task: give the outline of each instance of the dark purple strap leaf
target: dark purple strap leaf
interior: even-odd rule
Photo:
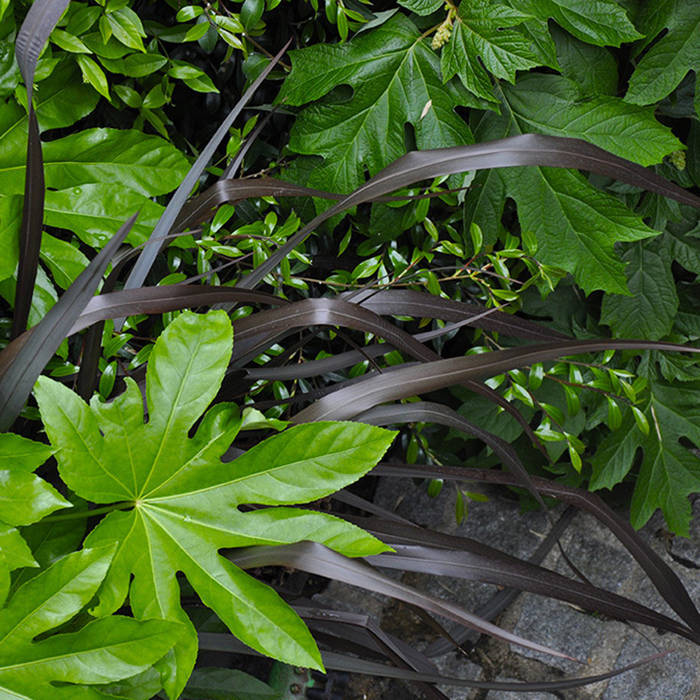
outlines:
[[[118,231],[75,280],[39,323],[12,341],[0,354],[0,431],[7,431],[19,414],[38,377],[59,346],[94,293],[111,259],[131,229],[138,215],[134,214]]]

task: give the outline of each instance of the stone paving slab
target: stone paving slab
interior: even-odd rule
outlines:
[[[698,700],[700,696],[700,647],[672,634],[660,634],[648,627],[629,625],[576,609],[568,604],[529,594],[521,594],[496,622],[507,629],[585,661],[585,666],[490,639],[477,646],[478,665],[453,651],[434,660],[445,674],[484,680],[556,680],[564,677],[600,674],[655,653],[656,649],[675,651],[664,658],[610,680],[582,688],[554,693],[499,692],[443,687],[439,689],[451,700],[549,700],[556,697],[566,700]],[[459,527],[454,520],[454,491],[446,486],[437,498],[429,498],[424,487],[402,480],[399,492],[396,480],[384,479],[375,498],[377,503],[419,524],[453,534],[470,537],[522,558],[531,555],[548,529],[546,517],[540,512],[520,513],[518,504],[496,491],[489,491],[489,503],[471,503],[467,520]],[[673,616],[644,574],[615,537],[588,514],[578,513],[562,540],[568,555],[593,583]],[[658,515],[640,532],[681,578],[694,601],[700,601],[700,498],[694,502],[695,519],[689,539],[671,537],[664,530],[663,521]],[[449,578],[405,573],[402,580],[425,591],[453,601],[472,611],[491,596],[495,587]],[[398,631],[391,628],[408,617],[393,604],[384,603],[382,627],[408,640],[411,635],[411,624]],[[381,700],[407,700],[421,696],[420,691],[400,683],[382,686]],[[570,570],[556,548],[545,561],[545,566],[570,577]],[[425,647],[432,637],[417,618],[413,630],[417,648]],[[366,593],[351,595],[351,607],[357,612]],[[372,613],[379,615],[377,598],[371,597]],[[324,595],[329,603],[340,591],[332,590]],[[456,627],[447,621],[441,621],[449,631]]]

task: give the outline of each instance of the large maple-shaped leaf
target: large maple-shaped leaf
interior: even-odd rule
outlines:
[[[601,322],[609,326],[616,337],[657,340],[667,335],[671,330],[679,305],[675,282],[671,267],[673,259],[669,242],[658,239],[635,243],[630,246],[621,257],[627,265],[628,286],[632,296],[623,295],[605,295],[601,309]]]
[[[0,438],[0,605],[5,600],[10,584],[10,571],[22,567],[37,565],[28,547],[16,528],[37,522],[54,511],[71,506],[51,485],[31,472],[46,461],[53,451],[49,446],[11,433],[1,433]]]
[[[653,109],[630,104],[617,97],[602,95],[591,97],[583,94],[576,83],[562,76],[539,74],[521,75],[515,86],[503,86],[502,92],[506,107],[522,133],[537,132],[552,135],[583,139],[617,155],[645,166],[660,163],[666,155],[683,148],[683,144],[675,137],[671,130],[656,120]]]
[[[621,294],[628,293],[623,264],[614,249],[615,241],[633,241],[659,235],[617,199],[593,187],[576,171],[543,167],[529,167],[480,173],[466,201],[470,217],[481,226],[488,241],[495,240],[505,197],[510,196],[516,201],[521,228],[535,234],[538,242],[537,258],[543,262],[563,269],[571,273],[586,293],[598,289]],[[489,113],[483,118],[477,132],[480,142],[538,130],[551,132],[555,129],[534,129],[533,124],[542,122],[545,116],[532,101],[523,99],[518,90],[519,81],[514,88],[503,89],[503,115],[499,116]],[[584,118],[577,120],[566,130],[556,114],[551,119],[563,135],[581,137],[583,131],[593,143],[599,140],[593,124]],[[528,85],[544,76],[523,76]],[[557,80],[569,82],[553,75]]]
[[[659,0],[645,4],[639,22],[640,29],[647,35],[647,43],[659,38],[642,57],[630,78],[628,91],[625,99],[632,103],[645,105],[657,102],[671,93],[691,69],[697,72],[700,65],[700,2],[684,0]],[[658,38],[663,31],[667,33]]]
[[[594,456],[591,483],[593,489],[610,488],[621,481],[632,468],[639,448],[644,452],[631,503],[631,521],[636,528],[642,527],[657,508],[661,509],[671,530],[680,535],[688,536],[691,510],[687,495],[700,491],[700,459],[680,442],[681,437],[690,440],[700,448],[700,407],[697,399],[699,386],[686,389],[651,381],[649,399],[644,411],[650,428],[646,436],[636,426],[630,410],[619,429],[604,439]]]
[[[72,700],[76,698],[100,698],[105,696],[82,684],[104,684],[131,677],[146,670],[166,654],[182,633],[182,625],[161,620],[139,621],[125,617],[113,616],[91,622],[77,632],[52,636],[37,642],[32,641],[72,619],[93,597],[108,571],[114,551],[113,547],[83,550],[68,555],[18,589],[0,613],[0,693],[2,697],[32,700]],[[57,686],[53,683],[71,684]]]
[[[405,124],[413,125],[417,148],[434,148],[473,143],[473,138],[467,125],[456,113],[454,107],[476,105],[475,99],[454,83],[443,85],[438,57],[413,23],[402,15],[396,15],[380,27],[359,35],[343,45],[318,45],[290,53],[293,68],[282,88],[279,98],[292,105],[301,105],[322,97],[338,86],[349,85],[354,90],[351,100],[335,95],[302,111],[297,118],[290,137],[290,148],[298,153],[323,156],[325,162],[314,171],[308,184],[332,191],[347,193],[364,182],[364,168],[372,175],[406,152]]]
[[[466,88],[481,98],[494,102],[498,101],[493,92],[489,73],[513,83],[517,70],[526,70],[544,63],[527,36],[515,27],[531,17],[515,9],[486,0],[466,0],[460,4],[448,42],[441,51],[441,69],[445,82],[457,74]]]
[[[201,315],[184,312],[158,338],[149,362],[146,385],[148,422],[144,424],[142,396],[134,382],[127,380],[126,392],[107,405],[94,398],[90,406],[58,382],[41,377],[34,392],[64,480],[78,494],[97,503],[115,503],[126,511],[111,512],[86,539],[87,546],[118,544],[114,562],[102,588],[96,614],[109,614],[121,606],[130,588],[130,605],[137,618],[158,617],[186,622],[190,632],[166,665],[166,689],[173,698],[182,691],[194,663],[197,645],[193,629],[181,607],[176,573],[181,570],[205,603],[213,609],[237,637],[261,652],[301,666],[322,667],[317,647],[302,621],[273,591],[219,555],[218,549],[259,544],[281,544],[307,540],[320,542],[346,555],[361,556],[387,549],[382,543],[358,528],[323,513],[293,508],[265,508],[242,512],[239,505],[284,505],[307,502],[324,497],[358,479],[377,462],[394,437],[389,431],[354,423],[321,423],[298,426],[263,441],[231,463],[221,463],[220,456],[228,449],[241,424],[236,406],[218,403],[205,414],[192,438],[187,435],[216,394],[225,373],[232,350],[232,328],[224,311]]]
[[[633,41],[642,37],[630,21],[625,11],[616,0],[508,0],[512,5],[545,21],[552,19],[569,32],[583,41],[601,46],[618,46],[622,43]]]

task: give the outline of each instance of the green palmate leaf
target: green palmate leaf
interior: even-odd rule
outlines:
[[[562,75],[576,82],[580,91],[585,94],[596,95],[616,95],[618,90],[618,67],[612,52],[606,48],[588,44],[577,39],[566,32],[553,26],[552,33],[556,46],[558,60]]]
[[[166,654],[182,633],[182,625],[160,620],[141,622],[126,617],[110,617],[90,623],[78,632],[53,636],[34,643],[34,638],[55,628],[73,618],[94,595],[108,570],[113,554],[113,548],[88,549],[68,555],[18,589],[9,602],[0,612],[0,693],[5,697],[41,700],[103,697],[93,690],[79,687],[83,684],[109,683],[133,676],[144,671]],[[57,682],[70,685],[55,686]]]
[[[44,520],[35,524],[22,528],[22,538],[28,545],[35,563],[31,565],[21,565],[27,567],[13,574],[11,590],[15,590],[24,583],[61,558],[79,549],[85,535],[85,520],[78,519],[55,522]]]
[[[601,310],[601,322],[611,327],[614,336],[621,337],[657,340],[667,335],[671,330],[679,304],[674,277],[671,270],[672,257],[670,247],[667,243],[655,241],[633,243],[622,256],[623,262],[627,264],[626,272],[629,290],[633,296],[605,295]]]
[[[700,274],[700,222],[693,229],[685,231],[681,230],[687,226],[678,227],[671,225],[668,227],[665,236],[668,240],[671,250],[671,259],[676,261],[687,270],[696,274]]]
[[[4,524],[0,522],[0,605],[4,604],[6,598],[10,588],[10,573],[16,569],[26,567],[34,567],[38,566],[26,542],[17,529]]]
[[[645,5],[641,13],[639,27],[646,34],[648,43],[656,38],[663,32],[667,32],[652,45],[640,60],[630,79],[628,91],[625,99],[636,104],[651,104],[659,101],[671,93],[691,69],[697,71],[700,64],[700,4],[683,0],[661,0]]]
[[[479,193],[485,182],[497,192],[512,197],[517,205],[521,228],[535,235],[538,242],[537,257],[543,263],[564,269],[573,274],[578,284],[588,292],[598,289],[620,294],[627,294],[624,266],[614,250],[614,241],[632,241],[658,235],[615,198],[594,188],[576,171],[543,167],[531,167],[519,169],[508,169],[479,176],[475,190],[479,201],[470,205],[470,195],[467,199],[475,223],[479,224],[488,239],[493,239],[503,209],[504,197]],[[489,114],[483,119],[478,131],[481,140],[511,136],[527,131],[520,126],[520,115],[511,110],[510,118]]]
[[[438,58],[412,22],[402,15],[395,15],[383,25],[342,45],[319,45],[290,53],[292,70],[281,91],[280,98],[293,105],[300,105],[322,97],[338,86],[350,85],[354,92],[352,99],[344,100],[336,94],[302,111],[292,130],[289,147],[299,153],[323,156],[325,162],[312,173],[308,184],[337,192],[349,192],[363,182],[365,167],[372,175],[406,152],[404,124],[409,123],[413,126],[417,148],[432,148],[472,143],[473,139],[469,128],[453,110],[459,105],[475,105],[474,99],[451,82],[443,86]]]
[[[443,80],[447,81],[457,74],[466,88],[481,98],[496,102],[488,72],[499,78],[514,82],[516,71],[529,69],[544,63],[533,48],[528,37],[514,27],[524,22],[530,16],[502,5],[495,5],[487,0],[467,0],[460,4],[448,43],[442,48],[441,65]]]
[[[603,440],[592,462],[593,470],[591,485],[593,489],[610,488],[621,481],[633,466],[637,452],[641,448],[643,456],[631,503],[631,522],[637,529],[646,523],[656,509],[660,507],[671,530],[680,535],[688,536],[691,510],[687,495],[700,490],[700,459],[679,442],[680,438],[691,440],[696,446],[700,445],[700,411],[697,400],[698,386],[687,389],[652,381],[650,385],[650,397],[643,412],[650,429],[646,435],[635,426],[635,418],[631,411],[626,415],[620,429]]]
[[[354,481],[372,467],[391,442],[393,433],[354,423],[317,423],[290,429],[258,444],[232,463],[219,461],[242,425],[237,408],[230,404],[217,404],[206,413],[193,437],[187,435],[218,390],[231,354],[231,325],[224,311],[200,316],[186,312],[171,323],[156,343],[149,362],[146,387],[149,423],[144,424],[142,397],[134,381],[127,380],[127,390],[108,405],[94,398],[89,407],[63,385],[42,376],[34,389],[47,432],[56,450],[61,477],[76,493],[98,503],[120,502],[130,511],[110,513],[87,538],[88,546],[118,544],[113,566],[101,590],[96,614],[109,614],[121,606],[130,588],[130,605],[137,617],[157,617],[188,622],[181,608],[176,572],[182,571],[205,603],[249,646],[290,663],[320,668],[320,658],[312,637],[296,614],[269,588],[240,570],[218,554],[219,548],[315,540],[348,555],[359,556],[386,549],[378,540],[350,524],[322,513],[292,508],[267,508],[241,513],[240,504],[285,505],[320,499]],[[163,667],[169,694],[175,698],[182,690],[193,665],[197,646],[193,628],[188,624],[190,633]]]
[[[65,500],[51,485],[32,473],[36,466],[28,470],[16,465],[11,458],[3,458],[0,462],[0,521],[14,526],[19,525],[28,525],[38,521],[55,510],[72,506],[70,502]],[[8,434],[0,434],[3,443]],[[19,436],[9,436],[15,439]]]
[[[544,21],[552,19],[569,32],[583,41],[600,46],[618,46],[622,43],[633,41],[643,37],[630,21],[625,11],[616,0],[520,0],[516,2],[509,0],[510,3]]]
[[[152,667],[141,673],[114,683],[93,686],[94,690],[98,690],[102,693],[101,698],[111,698],[116,697],[123,700],[152,700],[163,696],[158,694],[162,687],[160,675],[156,669]]]

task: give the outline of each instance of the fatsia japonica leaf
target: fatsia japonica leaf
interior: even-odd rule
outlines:
[[[299,115],[291,132],[290,148],[298,153],[323,156],[325,162],[314,170],[308,184],[332,191],[346,193],[359,186],[364,180],[365,167],[373,175],[406,152],[404,124],[409,123],[413,126],[417,148],[433,148],[473,143],[473,138],[468,126],[454,111],[457,106],[477,105],[476,100],[453,82],[443,85],[438,57],[413,23],[403,15],[396,15],[384,24],[341,45],[319,45],[291,52],[292,70],[282,88],[279,98],[292,105],[301,105],[320,98],[339,86],[348,85],[354,90],[351,100],[336,95],[306,108]]]
[[[4,600],[9,589],[10,571],[22,567],[37,565],[28,547],[16,527],[37,522],[54,511],[71,506],[70,502],[63,498],[49,483],[32,473],[39,466],[44,463],[54,451],[48,446],[11,433],[0,433],[0,603]]]
[[[0,521],[14,526],[27,525],[38,521],[58,509],[70,507],[71,503],[65,499],[48,483],[31,472],[46,461],[53,451],[49,446],[9,433],[0,433]]]
[[[630,470],[640,449],[643,455],[631,503],[631,522],[637,528],[642,527],[657,508],[661,508],[671,531],[688,537],[691,509],[687,496],[700,490],[700,459],[680,441],[681,437],[692,441],[696,447],[700,446],[700,410],[697,399],[698,385],[681,388],[658,382],[650,382],[650,396],[644,409],[649,428],[647,435],[637,428],[633,414],[630,410],[618,430],[613,432],[603,440],[593,459],[592,489],[610,488],[621,481]]]
[[[498,101],[493,92],[489,72],[495,76],[513,83],[517,70],[527,70],[545,63],[534,49],[529,38],[516,27],[531,17],[515,9],[493,3],[488,0],[465,0],[459,6],[449,38],[441,53],[441,67],[443,80],[447,81],[457,74],[466,88],[479,97],[494,102]]]
[[[90,622],[77,632],[50,636],[38,642],[34,639],[71,620],[93,597],[106,575],[114,553],[114,547],[86,549],[68,555],[19,588],[0,612],[0,696],[10,698],[25,698],[29,700],[46,700],[105,697],[85,685],[108,683],[131,677],[144,671],[166,654],[183,632],[183,625],[162,620],[137,621],[131,618],[112,616]]]
[[[125,392],[109,404],[94,398],[89,406],[62,384],[42,376],[34,389],[45,427],[55,451],[61,477],[78,495],[100,504],[116,503],[117,510],[107,515],[86,539],[86,546],[117,545],[117,551],[93,613],[106,616],[121,606],[128,592],[131,608],[137,618],[157,617],[184,622],[190,632],[162,665],[166,689],[173,699],[182,691],[196,658],[197,643],[193,628],[181,607],[176,572],[182,571],[205,604],[212,608],[237,637],[256,650],[296,665],[321,668],[321,658],[312,637],[298,615],[270,588],[246,574],[217,552],[222,548],[314,540],[349,556],[362,556],[388,549],[385,545],[355,526],[321,512],[283,507],[239,510],[240,505],[283,506],[320,499],[356,480],[373,467],[392,441],[394,433],[357,423],[318,423],[295,427],[264,440],[230,463],[220,461],[242,425],[238,410],[233,404],[216,404],[206,412],[192,438],[188,434],[217,393],[232,353],[232,328],[223,310],[201,315],[184,312],[162,332],[151,355],[146,380],[148,423],[144,423],[142,396],[136,384],[127,378]]]
[[[639,21],[639,27],[646,35],[646,45],[658,38],[642,56],[630,78],[628,91],[625,98],[629,102],[643,105],[655,103],[667,96],[676,88],[689,71],[693,70],[697,72],[700,65],[700,3],[683,0],[660,0],[656,2],[643,4]]]

